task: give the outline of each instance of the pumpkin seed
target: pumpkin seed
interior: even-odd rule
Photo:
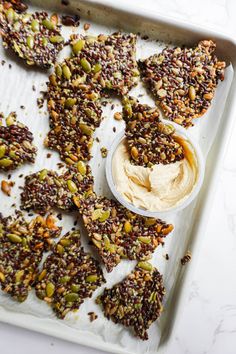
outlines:
[[[75,193],[79,190],[78,189],[76,185],[72,180],[68,180],[67,183],[68,189],[69,189],[71,193]]]
[[[72,284],[71,287],[72,294],[73,293],[78,293],[79,289],[80,289],[80,285],[76,284]]]
[[[138,236],[138,240],[143,243],[148,244],[152,241],[151,240],[149,237],[140,236],[139,238]]]
[[[44,180],[47,175],[48,172],[47,169],[43,169],[40,173],[39,176],[39,180],[42,181]]]
[[[7,236],[10,241],[14,243],[20,243],[22,242],[22,238],[19,236],[15,234],[8,234]]]
[[[12,150],[9,151],[9,155],[12,159],[16,159],[17,157],[16,152]]]
[[[45,48],[48,44],[48,42],[47,38],[43,37],[42,39],[42,43]]]
[[[5,276],[1,271],[0,273],[0,281],[3,282],[5,281]]]
[[[70,276],[62,276],[64,277],[60,278],[59,282],[62,284],[65,284],[69,282],[71,278]]]
[[[46,293],[47,297],[50,297],[48,298],[52,297],[55,291],[55,285],[53,283],[49,282],[48,284],[47,282],[46,289]]]
[[[24,270],[20,270],[16,272],[15,277],[16,282],[20,282],[21,279],[24,274]]]
[[[92,213],[92,220],[96,220],[100,218],[102,215],[102,209],[95,209]]]
[[[81,128],[82,133],[84,133],[86,135],[91,136],[93,132],[93,129],[87,125],[83,123],[80,123],[79,126],[80,130]]]
[[[67,99],[66,99],[65,103],[65,107],[68,108],[69,108],[73,107],[76,103],[77,99],[76,101],[76,98],[69,98]]]
[[[106,249],[109,250],[110,246],[110,241],[108,236],[106,235],[104,235],[103,240],[104,240],[104,244]]]
[[[55,72],[58,77],[61,77],[62,75],[62,70],[61,66],[57,64],[55,67]]]
[[[128,117],[131,117],[132,115],[132,108],[131,104],[127,103],[126,103],[124,107],[125,110]]]
[[[137,266],[145,270],[150,271],[153,269],[152,264],[148,262],[142,262],[142,261],[138,263]]]
[[[83,40],[79,40],[75,43],[74,44],[72,48],[73,52],[73,53],[77,55],[83,48],[85,44],[85,41]]]
[[[70,70],[68,66],[67,65],[63,65],[62,70],[63,74],[65,77],[65,78],[69,80],[71,76],[72,75]]]
[[[82,176],[86,175],[87,169],[85,163],[83,161],[79,161],[77,165],[77,167],[78,171],[82,174],[80,175],[84,175]]]
[[[145,226],[151,226],[156,224],[156,219],[154,218],[146,218],[145,222]]]
[[[9,23],[13,23],[14,20],[16,15],[15,10],[14,12],[13,8],[9,8],[6,12],[6,16]]]
[[[56,44],[62,43],[64,42],[64,38],[62,36],[56,35],[49,38],[49,39],[51,43]]]
[[[38,279],[40,281],[44,279],[47,273],[46,269],[43,269],[41,273],[39,274]]]
[[[110,210],[105,210],[105,212],[104,210],[99,218],[99,222],[103,222],[107,220],[110,216]]]
[[[100,63],[97,63],[93,66],[92,70],[95,74],[96,73],[100,71],[101,71],[102,67]]]
[[[96,282],[98,278],[98,277],[95,273],[94,275],[90,275],[86,277],[85,281],[91,283]]]
[[[78,300],[79,299],[79,295],[76,293],[69,293],[67,294],[66,294],[64,298],[66,302],[74,302]]]
[[[64,247],[68,247],[71,243],[71,240],[69,239],[62,239],[61,241],[60,239],[60,244],[64,246]]]
[[[126,233],[130,233],[132,230],[132,226],[130,222],[129,221],[125,221],[124,225],[124,229]]]
[[[80,61],[80,63],[84,71],[87,73],[91,72],[91,66],[87,59],[86,58],[82,58]]]
[[[63,254],[64,252],[65,251],[63,246],[59,244],[57,246],[57,250],[59,254]]]
[[[6,119],[6,125],[9,126],[13,125],[15,122],[15,116],[13,114],[9,114],[7,118]]]
[[[12,165],[13,163],[14,162],[10,159],[8,158],[4,158],[0,160],[0,167],[8,167]]]
[[[101,249],[102,245],[101,247],[101,241],[99,241],[94,238],[92,238],[92,241],[97,248],[100,249]]]
[[[0,159],[4,157],[6,152],[6,146],[5,145],[1,145],[0,148]]]
[[[33,31],[34,32],[38,32],[40,29],[39,22],[35,19],[33,19],[31,23],[31,28]]]
[[[47,19],[44,19],[42,22],[43,26],[50,30],[56,29],[55,28],[55,27],[54,23]]]

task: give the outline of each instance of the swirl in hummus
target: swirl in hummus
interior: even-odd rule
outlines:
[[[176,135],[176,140],[183,145],[185,157],[183,160],[172,163],[166,165],[162,164],[153,165],[152,168],[134,165],[130,162],[130,158],[125,139],[122,140],[114,153],[112,161],[112,170],[113,180],[117,190],[123,197],[128,202],[139,208],[145,209],[151,211],[166,211],[182,203],[192,192],[196,184],[198,177],[198,172],[197,159],[191,147],[190,143]]]

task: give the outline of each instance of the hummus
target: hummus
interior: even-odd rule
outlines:
[[[113,180],[116,188],[126,201],[137,207],[151,211],[165,211],[174,207],[182,203],[191,193],[196,183],[198,176],[197,160],[186,141],[182,141],[182,146],[184,147],[185,159],[166,165],[160,164],[154,165],[150,168],[133,165],[130,161],[129,153],[124,139],[118,146],[113,156],[112,163],[112,170]],[[181,138],[178,137],[179,143]]]

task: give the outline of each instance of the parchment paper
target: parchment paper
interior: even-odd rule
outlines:
[[[60,160],[58,153],[43,148],[43,141],[49,128],[46,106],[42,109],[38,109],[36,102],[41,90],[45,90],[48,73],[30,68],[24,65],[8,52],[5,52],[1,45],[0,50],[0,59],[6,61],[5,65],[0,65],[0,111],[7,115],[12,111],[17,111],[18,119],[29,126],[30,130],[34,133],[35,143],[39,149],[35,165],[25,165],[16,171],[12,173],[12,180],[16,182],[12,192],[13,197],[9,198],[0,193],[0,211],[6,216],[14,212],[11,206],[14,202],[19,209],[19,186],[23,186],[24,178],[19,178],[20,173],[26,175],[44,168],[57,169],[57,164]],[[94,294],[93,298],[85,301],[77,314],[69,314],[64,321],[57,320],[49,307],[46,303],[37,299],[32,290],[26,302],[19,304],[0,292],[0,306],[8,311],[32,315],[28,321],[33,321],[37,318],[41,319],[42,325],[48,323],[53,326],[55,322],[60,322],[62,331],[67,326],[78,329],[78,336],[86,335],[95,338],[98,342],[103,341],[116,344],[127,351],[135,353],[153,353],[157,350],[163,327],[163,322],[162,318],[151,326],[149,333],[149,340],[145,342],[137,339],[126,329],[107,320],[103,315],[98,305],[92,300],[103,291],[101,287]],[[196,200],[183,211],[166,217],[165,220],[174,224],[175,228],[171,235],[167,236],[164,248],[159,247],[153,258],[153,262],[164,276],[164,282],[167,290],[166,301],[169,293],[174,285],[180,270],[180,260],[185,253],[190,235],[191,226],[194,219]],[[100,150],[102,146],[109,148],[116,134],[112,131],[114,126],[118,134],[124,127],[124,123],[115,121],[113,117],[114,112],[121,110],[120,102],[116,99],[111,99],[116,108],[111,111],[111,103],[103,109],[104,119],[96,134],[100,139],[100,143],[94,143],[91,165],[95,179],[95,188],[97,193],[111,197],[109,189],[106,182],[104,169],[105,161],[101,156]],[[211,108],[203,117],[195,121],[195,127],[189,131],[198,139],[205,158],[215,138],[231,83],[234,69],[230,66],[226,69],[224,82],[220,83]],[[105,273],[107,288],[121,280],[133,269],[135,262],[129,261],[123,261],[109,274]],[[144,58],[162,49],[166,45],[159,42],[139,40],[137,48],[137,58]],[[149,96],[141,83],[130,92],[143,103],[155,104],[153,99]],[[63,216],[62,224],[63,228],[63,234],[72,227],[77,215],[76,213]],[[89,34],[111,33],[117,30],[92,24]],[[85,248],[93,252],[88,245],[88,239],[80,223],[79,223],[82,233],[82,241]],[[91,324],[87,313],[93,311],[98,315],[98,319]],[[66,28],[63,33],[67,38],[71,32],[71,28]],[[45,157],[48,152],[52,152],[52,157],[49,159]],[[164,257],[167,252],[170,258],[168,262]],[[0,179],[6,178],[7,174],[1,174]],[[78,29],[79,33],[83,32],[82,25]],[[60,57],[67,55],[66,49]],[[31,90],[34,84],[37,91]],[[21,109],[22,104],[26,109]],[[9,64],[13,65],[11,70]],[[168,312],[168,307],[164,310]]]

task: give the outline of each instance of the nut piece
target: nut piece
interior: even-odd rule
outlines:
[[[8,196],[12,195],[11,194],[11,189],[14,185],[14,182],[8,182],[4,180],[2,180],[1,183],[1,189],[3,192],[4,193]]]
[[[118,120],[122,120],[122,114],[119,112],[115,112],[114,115],[114,119],[120,121]]]

